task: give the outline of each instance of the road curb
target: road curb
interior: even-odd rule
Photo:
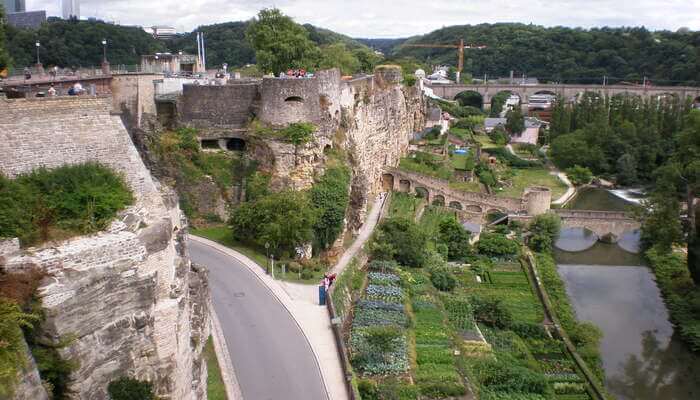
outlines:
[[[211,303],[210,304],[210,322],[215,352],[217,357],[228,400],[242,400],[243,398],[239,383],[237,379],[233,365],[230,357],[230,353],[217,315]]]
[[[235,259],[244,265],[250,272],[254,274],[273,296],[283,307],[291,317],[304,338],[306,343],[314,356],[314,360],[322,380],[323,387],[326,394],[327,399],[330,400],[331,396],[328,388],[328,384],[321,368],[319,356],[310,341],[306,333],[290,308],[275,290],[270,286],[270,283],[263,277],[267,276],[259,265],[244,255],[236,251],[211,240],[190,234],[189,233],[188,238],[199,243],[210,247]],[[285,291],[281,286],[278,286],[279,290]]]

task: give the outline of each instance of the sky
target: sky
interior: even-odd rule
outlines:
[[[435,0],[172,0],[81,0],[81,17],[94,17],[124,25],[138,25],[142,26],[163,25],[172,26],[181,32],[190,31],[200,25],[250,19],[262,8],[277,7],[300,23],[308,23],[354,37],[385,38],[405,37],[427,33],[445,26],[502,22],[518,22],[549,26],[589,27],[614,26],[643,26],[655,30],[661,29],[676,30],[682,27],[700,31],[700,0]],[[60,15],[60,0],[26,0],[28,10],[46,10],[49,15]]]

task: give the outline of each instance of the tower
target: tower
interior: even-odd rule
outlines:
[[[80,0],[62,0],[62,15],[64,19],[69,19],[74,17],[78,19],[80,18]]]
[[[25,12],[26,10],[25,0],[3,0],[3,4],[5,11],[7,14],[12,13],[16,13]]]

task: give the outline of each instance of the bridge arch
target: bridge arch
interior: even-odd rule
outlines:
[[[455,201],[451,201],[449,204],[449,208],[457,209],[458,210],[462,210],[463,208],[462,204],[459,202]]]
[[[429,191],[427,188],[418,186],[419,187],[415,187],[415,189],[416,197],[423,198],[427,200],[429,203]]]
[[[384,191],[392,191],[394,187],[394,175],[386,173],[382,175],[382,187]]]
[[[484,101],[484,96],[476,90],[465,90],[455,95],[454,98],[461,106],[470,106],[475,107],[479,109],[483,109]]]
[[[440,194],[433,196],[433,199],[432,204],[436,206],[445,206],[445,197],[442,195],[438,195]]]
[[[557,95],[554,91],[548,90],[540,90],[536,92],[533,94],[540,95],[551,95],[555,96]]]
[[[410,193],[411,187],[411,183],[409,180],[401,179],[399,182],[399,191],[401,192]]]

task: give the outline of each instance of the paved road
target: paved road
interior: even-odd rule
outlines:
[[[294,320],[288,312],[254,274],[236,260],[207,245],[189,241],[191,257],[194,262],[207,266],[214,308],[219,318],[231,355],[234,368],[245,400],[320,400],[327,399],[319,369],[309,344]]]

